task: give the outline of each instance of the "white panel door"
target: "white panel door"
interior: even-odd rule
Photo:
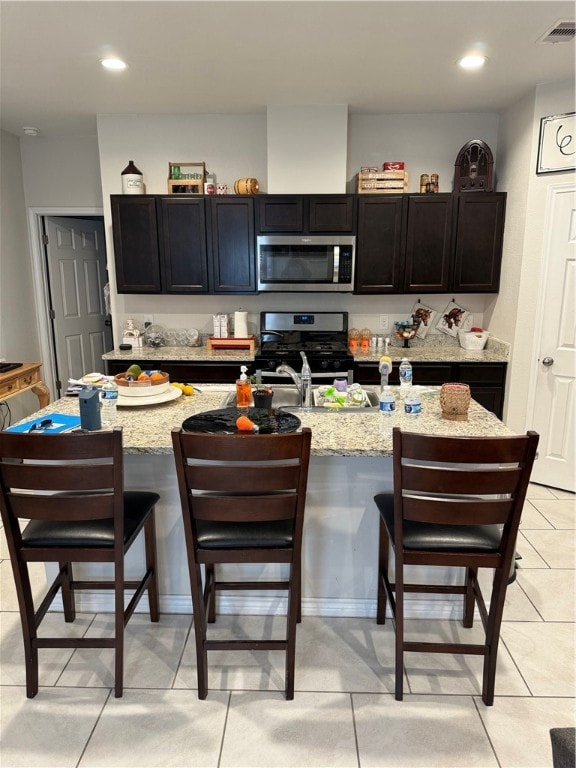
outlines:
[[[546,273],[544,308],[541,321],[537,379],[532,426],[540,435],[538,454],[532,473],[532,481],[571,491],[576,491],[575,411],[576,403],[576,186],[552,189],[549,206],[548,226],[549,238],[545,249]]]
[[[45,223],[47,237],[46,252],[53,326],[53,337],[58,378],[64,391],[69,378],[78,378],[87,373],[102,370],[102,354],[112,349],[111,326],[106,324],[107,319],[103,290],[107,280],[105,243],[103,221],[96,219],[46,217]]]

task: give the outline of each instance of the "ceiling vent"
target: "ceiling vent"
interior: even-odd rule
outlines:
[[[539,43],[563,43],[573,41],[576,35],[576,25],[574,20],[558,21],[541,36],[536,42]]]

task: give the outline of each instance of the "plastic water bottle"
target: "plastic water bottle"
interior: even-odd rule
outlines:
[[[108,376],[102,385],[101,390],[101,421],[104,428],[116,425],[117,415],[118,387],[114,380],[114,376]]]
[[[411,418],[416,419],[420,416],[421,412],[421,401],[419,396],[415,395],[411,395],[405,398],[404,406],[405,414]]]
[[[405,392],[411,388],[412,384],[412,367],[410,363],[406,357],[404,357],[401,362],[399,368],[399,372],[400,386],[401,390]]]
[[[379,397],[379,410],[382,426],[382,432],[383,436],[391,436],[394,424],[396,411],[396,401],[395,396],[391,389],[387,386],[383,387]]]

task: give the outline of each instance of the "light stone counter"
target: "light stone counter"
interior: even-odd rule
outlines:
[[[254,362],[254,353],[246,349],[228,349],[208,350],[206,346],[193,347],[187,346],[167,346],[154,348],[146,346],[141,348],[136,348],[128,352],[116,349],[102,355],[102,360],[145,360],[153,362],[159,360],[182,362]]]
[[[410,342],[410,348],[406,350],[394,344],[390,346],[389,353],[394,362],[406,357],[413,361],[432,362],[508,362],[510,345],[503,341],[490,337],[484,350],[472,351],[462,349],[457,340],[442,334],[433,334],[422,340],[416,339]],[[145,347],[126,352],[117,349],[102,355],[102,360],[148,360],[152,362],[156,360],[191,362],[254,362],[254,353],[240,349],[209,351],[205,346],[197,347],[166,347],[157,348]],[[383,352],[369,351],[365,352],[357,351],[354,356],[356,362],[378,362]]]
[[[303,545],[302,611],[304,615],[375,617],[377,573],[378,511],[373,500],[375,493],[392,489],[391,438],[381,436],[380,415],[367,409],[361,415],[336,412],[321,413],[297,411],[303,425],[312,428],[312,453],[308,484]],[[161,497],[156,507],[156,523],[161,612],[166,613],[192,613],[191,599],[181,512],[170,431],[190,415],[220,407],[231,386],[201,385],[202,392],[167,403],[148,407],[118,407],[118,422],[123,428],[126,488],[156,491]],[[497,435],[511,433],[497,418],[476,404],[471,404],[468,422],[452,422],[441,419],[437,387],[431,393],[422,395],[423,414],[415,421],[400,414],[397,423],[403,428],[438,434]],[[219,613],[284,613],[285,605],[275,594],[234,592],[219,598]],[[423,618],[456,616],[458,611],[449,595],[429,601],[410,594],[407,598],[407,615]],[[113,610],[112,598],[100,592],[79,593],[78,610],[92,612]],[[63,398],[35,414],[35,418],[56,412],[79,413],[77,398]],[[134,577],[141,572],[142,552],[135,546],[127,555],[126,578]],[[247,566],[228,565],[225,575],[235,580],[256,577],[258,572]],[[271,578],[286,578],[285,565],[269,565],[266,573]],[[77,578],[94,574],[95,566],[77,564]],[[457,576],[453,570],[434,574],[441,581],[452,583]],[[55,574],[48,565],[49,577]]]
[[[228,385],[215,385],[205,384],[191,397],[181,396],[177,400],[152,406],[118,407],[118,423],[123,429],[124,450],[126,454],[148,454],[159,455],[172,453],[171,430],[193,414],[221,408],[226,395],[232,388]],[[335,410],[319,413],[313,409],[293,411],[301,420],[302,425],[312,428],[312,454],[318,456],[376,456],[391,455],[392,450],[391,437],[382,437],[382,418],[377,409],[364,409],[359,413],[340,412]],[[393,424],[407,430],[442,435],[500,435],[511,434],[509,429],[491,413],[475,402],[471,403],[468,421],[460,422],[448,421],[442,418],[439,401],[439,386],[422,389],[422,415],[416,418],[404,415],[398,387],[391,387],[398,393],[398,414]],[[56,411],[75,414],[79,412],[78,399],[69,397],[60,399],[33,416],[39,418]],[[274,389],[282,390],[281,385]]]

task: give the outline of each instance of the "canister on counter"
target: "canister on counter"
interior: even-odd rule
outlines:
[[[435,193],[439,193],[439,177],[438,173],[432,173],[430,176],[431,191]]]
[[[428,174],[422,174],[420,178],[420,193],[424,193],[428,191],[427,186],[430,182],[430,178]]]

